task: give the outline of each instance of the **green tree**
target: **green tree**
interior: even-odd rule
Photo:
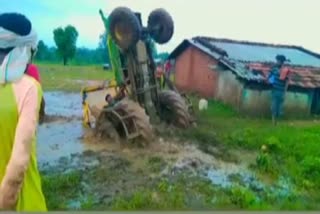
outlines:
[[[67,65],[69,59],[71,59],[75,56],[76,50],[76,44],[78,36],[78,32],[75,27],[69,25],[64,28],[64,29],[60,27],[54,30],[53,32],[54,36],[54,40],[56,44],[57,48],[58,54],[62,57],[64,66],[65,65]]]
[[[169,53],[167,52],[161,52],[163,53],[159,53],[157,56],[157,58],[161,59],[163,61],[167,60],[168,56],[169,58]]]
[[[151,39],[150,44],[152,52],[152,55],[155,59],[157,57],[158,53],[157,49],[156,44],[153,39],[152,41]]]
[[[104,33],[100,35],[99,40],[99,42],[97,50],[96,50],[98,55],[101,57],[102,57],[103,62],[106,63],[110,63],[109,54],[109,52],[107,44],[107,32],[105,31]]]
[[[47,45],[41,40],[40,40],[38,44],[37,50],[38,48],[35,58],[37,60],[42,61],[47,59],[49,54],[49,49]]]

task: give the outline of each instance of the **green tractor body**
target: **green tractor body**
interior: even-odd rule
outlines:
[[[115,78],[115,92],[113,96],[107,95],[106,102],[103,108],[97,117],[96,130],[99,135],[119,139],[123,139],[131,140],[139,138],[144,142],[151,142],[154,135],[153,125],[157,124],[164,121],[182,128],[188,128],[191,124],[192,120],[186,102],[176,90],[163,90],[157,81],[156,72],[156,65],[154,61],[153,56],[155,46],[154,43],[163,44],[169,41],[173,34],[173,21],[171,17],[165,10],[161,9],[154,10],[149,16],[147,27],[143,27],[141,20],[141,14],[132,12],[129,8],[123,7],[118,7],[106,18],[100,9],[100,14],[106,30],[109,55],[112,68]],[[171,82],[166,85],[173,85]],[[169,81],[167,77],[165,81]]]

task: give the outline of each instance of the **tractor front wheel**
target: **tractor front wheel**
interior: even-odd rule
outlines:
[[[110,30],[111,36],[114,40],[115,42],[120,48],[121,49],[125,51],[136,45],[140,37],[141,29],[141,27],[138,19],[134,13],[128,8],[124,7],[119,7],[112,11],[112,12],[109,17],[110,23]]]
[[[174,32],[174,23],[172,18],[168,12],[162,8],[160,8],[151,12],[148,18],[148,30],[151,36],[156,42],[160,44],[164,44],[168,42],[172,37]]]

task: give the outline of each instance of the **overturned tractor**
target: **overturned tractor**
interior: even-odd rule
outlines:
[[[92,127],[92,121],[95,121],[95,128],[97,134],[117,140],[124,139],[129,140],[140,139],[140,142],[150,143],[154,136],[154,132],[153,125],[163,121],[181,128],[188,128],[192,121],[186,101],[176,90],[164,90],[158,85],[156,77],[156,66],[152,54],[153,42],[160,44],[166,44],[171,38],[174,31],[174,26],[172,18],[164,9],[157,9],[149,14],[147,27],[143,27],[141,19],[141,14],[132,12],[129,8],[123,7],[117,7],[107,18],[100,9],[100,14],[105,26],[108,36],[107,40],[110,60],[115,79],[102,86],[84,88],[83,92],[83,99],[84,119],[85,123]],[[171,82],[166,85],[172,85]]]

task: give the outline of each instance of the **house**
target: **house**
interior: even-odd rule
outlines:
[[[298,46],[279,45],[221,39],[202,37],[197,37],[185,40],[172,51],[168,58],[175,61],[175,83],[178,89],[185,92],[195,92],[206,98],[213,98],[233,106],[238,110],[250,114],[265,116],[270,115],[271,87],[266,80],[269,72],[275,61],[276,54],[283,54],[290,60],[286,65],[291,71],[291,78],[288,91],[284,105],[285,113],[297,116],[304,116],[312,114],[320,114],[320,55]]]

